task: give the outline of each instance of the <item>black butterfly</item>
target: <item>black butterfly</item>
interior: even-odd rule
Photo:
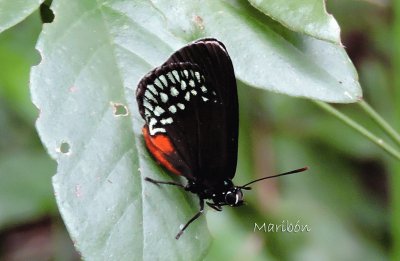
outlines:
[[[199,217],[203,211],[205,202],[215,210],[221,211],[223,206],[227,205],[236,207],[243,205],[243,196],[242,189],[249,190],[252,183],[268,178],[305,171],[306,167],[285,173],[255,180],[242,186],[235,186],[232,181],[236,170],[238,142],[238,104],[237,89],[233,66],[225,46],[220,41],[210,38],[204,38],[189,44],[174,53],[165,63],[151,71],[142,78],[138,86],[136,95],[140,113],[146,122],[142,130],[147,148],[154,158],[164,167],[174,174],[182,175],[188,179],[188,183],[184,185],[174,182],[157,181],[149,178],[144,179],[156,184],[165,184],[178,186],[198,195],[200,202],[200,211],[190,219],[177,235],[177,240],[189,224]]]

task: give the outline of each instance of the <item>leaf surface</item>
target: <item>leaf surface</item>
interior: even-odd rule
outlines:
[[[71,236],[84,259],[91,260],[199,260],[203,258],[210,244],[210,236],[205,226],[204,216],[192,224],[178,242],[174,238],[180,227],[199,210],[196,197],[176,188],[155,186],[142,180],[146,176],[161,180],[181,180],[164,172],[153,160],[146,151],[141,133],[143,122],[139,115],[135,98],[135,92],[138,81],[152,68],[163,63],[171,53],[190,41],[202,37],[215,37],[224,42],[232,58],[238,79],[256,87],[296,96],[335,102],[353,102],[362,95],[356,77],[356,73],[342,47],[289,31],[243,1],[181,1],[177,4],[170,1],[111,0],[107,1],[77,1],[55,0],[52,7],[56,17],[53,23],[45,25],[37,47],[42,57],[42,62],[31,70],[31,92],[34,103],[41,111],[36,127],[49,154],[58,161],[57,175],[53,179],[58,205]]]
[[[20,22],[27,17],[37,9],[44,0],[0,0],[0,33],[5,30],[11,27]]]

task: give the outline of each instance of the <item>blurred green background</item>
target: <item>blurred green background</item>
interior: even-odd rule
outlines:
[[[377,147],[309,101],[253,89],[239,82],[240,110],[240,139],[238,171],[235,180],[238,185],[252,179],[305,166],[311,166],[308,172],[257,184],[252,191],[246,193],[247,205],[241,208],[226,209],[221,213],[209,210],[207,216],[210,230],[216,239],[206,260],[388,260],[391,254],[393,232],[391,228],[390,203],[391,190],[389,174],[393,165],[392,159]],[[56,207],[50,178],[56,171],[56,164],[46,153],[35,130],[34,123],[39,113],[29,100],[29,68],[38,63],[40,58],[35,49],[35,44],[42,26],[40,12],[35,12],[24,21],[0,34],[0,260],[79,260],[79,254],[75,252]],[[341,26],[343,43],[358,71],[365,99],[385,118],[391,123],[395,122],[396,104],[389,102],[394,92],[393,74],[394,42],[392,38],[393,16],[391,7],[387,1],[358,1],[336,0],[327,2],[329,12],[333,14]],[[282,224],[283,220],[295,224],[308,225],[310,232],[292,233],[254,231],[254,224]],[[356,105],[337,105],[336,107],[376,133],[381,133]]]

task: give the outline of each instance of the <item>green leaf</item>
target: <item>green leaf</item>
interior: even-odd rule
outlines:
[[[0,93],[0,98],[7,100],[9,105],[17,112],[19,116],[25,118],[31,125],[37,116],[37,112],[30,100],[30,96],[28,87],[29,83],[29,71],[31,66],[39,62],[39,55],[35,49],[35,45],[42,26],[39,13],[35,12],[21,23],[6,31],[0,34]]]
[[[153,260],[162,258],[166,260],[199,260],[205,255],[210,243],[210,237],[202,217],[191,226],[178,242],[173,238],[181,226],[199,209],[196,197],[176,188],[158,187],[142,180],[145,175],[162,180],[178,179],[166,173],[152,160],[145,148],[141,133],[143,121],[139,115],[135,98],[136,86],[141,77],[154,67],[161,64],[171,53],[190,40],[207,36],[217,37],[225,43],[232,56],[238,79],[261,88],[298,96],[337,102],[350,102],[356,100],[361,94],[354,70],[345,53],[341,47],[288,31],[257,11],[247,3],[231,1],[180,1],[179,5],[168,1],[121,0],[101,1],[73,1],[59,0],[53,2],[52,7],[56,17],[53,23],[45,25],[37,46],[43,58],[41,63],[31,71],[31,92],[33,101],[40,110],[37,128],[43,142],[49,153],[58,163],[57,174],[53,180],[59,208],[72,238],[85,259],[106,260]]]
[[[248,0],[251,4],[265,14],[292,30],[309,35],[316,38],[338,44],[341,44],[340,35],[340,28],[333,16],[327,13],[324,0],[286,0],[285,2],[273,0]]]
[[[158,10],[163,10],[163,16],[166,21],[165,25],[174,35],[184,37],[187,41],[202,37],[216,37],[224,42],[232,58],[237,78],[252,86],[285,94],[330,102],[345,103],[355,102],[363,96],[356,71],[342,46],[289,31],[272,20],[265,16],[245,1],[226,0],[222,1],[180,2],[179,6],[173,6],[170,1],[152,1]]]
[[[136,85],[140,77],[163,60],[172,49],[164,41],[175,39],[162,29],[163,20],[149,2],[115,1],[104,3],[92,1],[54,1],[53,8],[56,18],[53,24],[46,25],[37,46],[43,58],[40,64],[31,71],[31,89],[33,101],[41,111],[37,124],[37,128],[49,154],[58,161],[58,170],[53,182],[59,208],[71,236],[84,259],[99,260],[197,260],[203,257],[210,243],[210,237],[205,226],[205,217],[202,217],[189,227],[180,240],[174,240],[181,224],[186,223],[198,210],[198,201],[185,191],[171,187],[159,187],[143,181],[144,175],[168,181],[172,177],[164,172],[154,162],[146,151],[141,134],[142,121],[138,113],[135,98]],[[114,115],[117,106],[126,106],[130,115]],[[135,18],[129,19],[112,9],[125,8]],[[155,25],[148,25],[149,29],[139,24],[150,22]],[[158,33],[165,38],[163,42],[157,38]]]
[[[39,153],[35,151],[30,153],[15,153],[7,155],[2,155],[0,162],[0,228],[32,220],[57,212],[53,196],[53,192],[50,183],[51,177],[54,173],[55,169],[54,163],[43,153]]]
[[[0,33],[5,30],[15,25],[23,20],[37,9],[44,0],[0,0]]]
[[[283,189],[279,206],[275,213],[284,218],[295,222],[299,220],[301,225],[309,224],[311,232],[297,234],[297,239],[294,233],[281,233],[279,247],[287,260],[294,260],[300,256],[306,260],[312,260],[316,258],[316,253],[323,251],[325,257],[329,260],[388,260],[388,253],[382,247],[379,239],[388,224],[386,219],[388,215],[387,210],[382,202],[378,200],[376,195],[363,187],[361,181],[353,176],[357,171],[353,162],[344,156],[344,160],[335,160],[345,155],[333,149],[326,147],[321,151],[321,144],[311,142],[302,136],[288,135],[277,132],[272,136],[274,150],[277,155],[286,155],[277,159],[276,164],[284,169],[294,165],[305,164],[311,168],[301,177],[280,180]],[[337,249],[344,249],[351,244],[351,251],[335,251],[332,247],[332,242],[336,242]],[[356,226],[361,228],[357,230],[351,230]],[[366,238],[368,232],[372,236]]]

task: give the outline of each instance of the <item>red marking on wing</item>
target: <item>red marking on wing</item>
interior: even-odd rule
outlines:
[[[150,138],[153,144],[160,150],[164,153],[167,154],[171,154],[174,150],[174,148],[170,140],[167,136],[163,135],[157,135],[155,136]]]
[[[153,137],[149,134],[148,128],[147,125],[142,128],[142,131],[145,141],[147,147],[150,152],[158,162],[162,165],[168,170],[177,175],[181,174],[168,160],[165,156],[169,155],[175,151],[175,150],[170,140],[167,136],[163,135],[160,134]]]

